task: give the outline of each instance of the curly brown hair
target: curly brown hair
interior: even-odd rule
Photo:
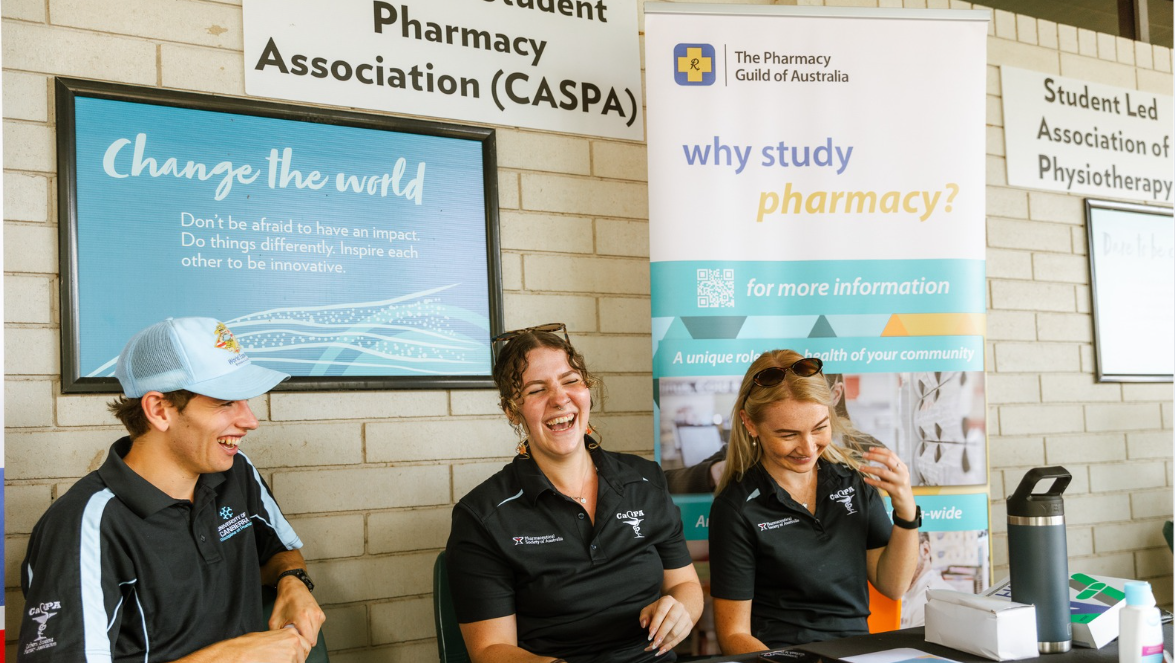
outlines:
[[[532,330],[520,334],[508,340],[499,352],[493,370],[492,376],[500,395],[499,405],[516,429],[521,425],[522,419],[520,407],[522,392],[523,376],[528,367],[527,357],[530,351],[539,348],[549,348],[563,351],[567,356],[569,366],[579,373],[587,387],[594,391],[591,405],[595,405],[595,395],[603,399],[603,382],[588,370],[583,356],[565,339],[560,335],[544,331]]]

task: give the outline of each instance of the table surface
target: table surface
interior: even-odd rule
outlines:
[[[925,641],[924,627],[917,627],[878,634],[872,634],[804,645],[804,649],[835,658],[841,658],[900,648],[910,648],[963,663],[992,663],[990,659]],[[1019,663],[1118,663],[1117,639],[1099,649],[1093,649],[1074,646],[1068,653],[1045,655],[1029,659],[1022,659]],[[715,663],[729,661],[742,663],[757,661],[757,653],[733,656],[716,656],[703,660]],[[1170,651],[1172,642],[1172,623],[1163,624],[1165,646]]]

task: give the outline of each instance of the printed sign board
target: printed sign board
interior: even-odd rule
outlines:
[[[493,130],[288,107],[254,102],[58,78],[58,132],[63,280],[63,390],[118,391],[113,372],[117,356],[134,332],[167,317],[209,316],[225,322],[253,361],[295,376],[279,388],[334,388],[490,386],[490,339],[501,317]]]
[[[1173,201],[1172,154],[1173,97],[1003,66],[1001,72],[1007,177],[1009,186],[1100,196],[1170,205]]]
[[[245,88],[249,95],[372,109],[398,113],[634,140],[643,139],[642,96],[635,0],[398,0],[347,0],[327,3],[316,0],[243,0]]]

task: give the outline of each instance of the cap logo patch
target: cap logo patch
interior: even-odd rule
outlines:
[[[239,343],[231,332],[224,323],[218,323],[215,329],[215,347],[239,354],[242,349]]]

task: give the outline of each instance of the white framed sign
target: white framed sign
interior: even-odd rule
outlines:
[[[1003,66],[1001,76],[1008,185],[1016,187],[1098,196],[1169,205],[1173,202],[1172,97]]]
[[[433,0],[343,0],[328,3],[317,0],[243,0],[245,88],[248,95],[352,107],[423,116],[633,140],[644,140],[638,31],[635,0],[541,0],[537,2]]]
[[[1171,382],[1175,370],[1175,222],[1170,209],[1086,199],[1087,231],[1090,263],[1098,382]]]

